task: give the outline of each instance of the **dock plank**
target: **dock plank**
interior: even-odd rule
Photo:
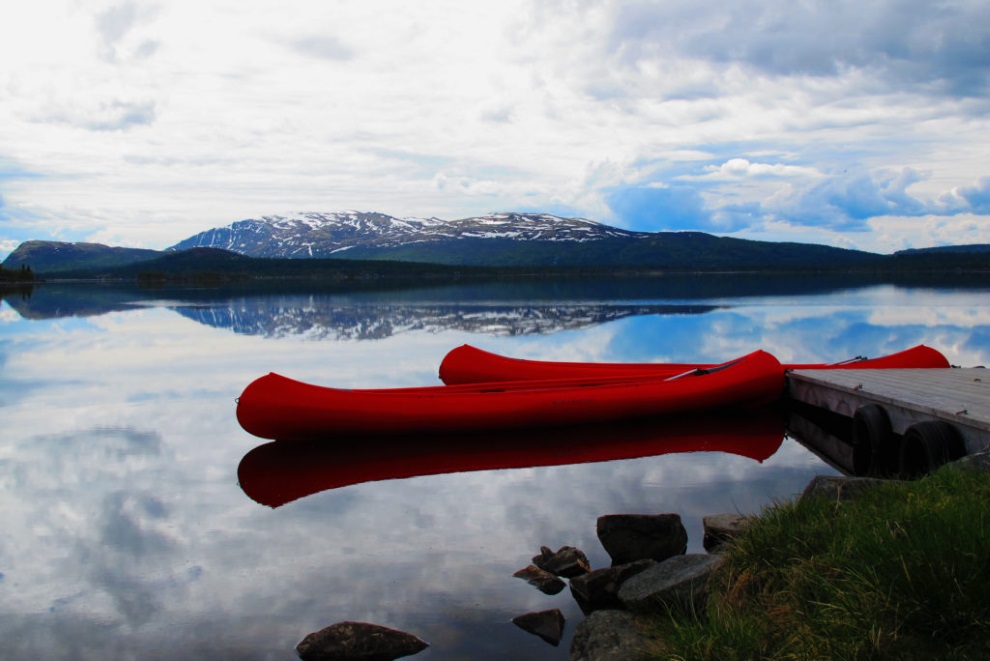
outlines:
[[[796,370],[788,373],[788,392],[793,399],[849,416],[866,403],[879,403],[890,411],[895,432],[902,433],[907,426],[922,419],[941,419],[956,425],[963,434],[970,448],[990,446],[990,371],[977,368],[949,368],[945,369],[855,369],[833,370]]]

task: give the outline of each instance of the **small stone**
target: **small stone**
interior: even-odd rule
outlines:
[[[360,622],[345,621],[327,627],[319,631],[307,635],[296,647],[297,654],[304,661],[321,661],[325,660],[350,661],[391,661],[395,659],[416,654],[426,648],[428,644],[413,635],[378,625]]]
[[[631,563],[638,560],[651,559],[660,562],[676,555],[685,554],[687,547],[687,533],[678,514],[669,514],[649,515],[623,514],[600,516],[597,521],[597,535],[603,546],[611,558],[613,566]]]
[[[554,552],[546,546],[541,546],[541,554],[533,557],[532,561],[537,567],[557,576],[570,578],[591,572],[590,566],[586,556],[581,550],[571,546],[565,546]]]
[[[513,618],[512,622],[524,630],[538,636],[553,646],[558,646],[563,634],[565,619],[559,608],[545,611],[535,612]]]
[[[512,576],[523,579],[544,593],[550,595],[555,595],[561,592],[566,585],[562,580],[553,574],[534,565],[530,565],[525,568],[517,571]]]

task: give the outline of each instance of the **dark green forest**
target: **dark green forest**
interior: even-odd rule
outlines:
[[[34,282],[36,278],[32,268],[25,264],[15,269],[7,269],[0,265],[0,283],[19,283]]]
[[[886,255],[808,244],[759,242],[693,233],[662,233],[642,240],[614,239],[585,243],[491,239],[466,239],[402,246],[387,250],[358,249],[347,251],[347,257],[302,259],[250,257],[217,248],[194,248],[181,251],[156,251],[108,247],[97,244],[70,244],[36,241],[26,242],[7,258],[0,270],[0,281],[7,282],[60,279],[137,281],[149,285],[178,281],[208,283],[263,281],[275,279],[340,282],[383,281],[437,281],[546,277],[650,277],[683,273],[832,273],[897,276],[962,273],[990,275],[990,253],[982,246],[961,250],[908,251]]]

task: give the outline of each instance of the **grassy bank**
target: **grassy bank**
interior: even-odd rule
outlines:
[[[655,659],[990,659],[990,476],[949,466],[918,482],[882,484],[847,502],[823,498],[807,499],[778,505],[764,512],[726,554],[726,562],[716,576],[715,590],[702,616],[669,613],[648,622],[657,644]]]

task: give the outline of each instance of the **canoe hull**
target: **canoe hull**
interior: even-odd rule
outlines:
[[[542,361],[512,358],[485,351],[469,345],[463,345],[452,350],[444,357],[439,369],[440,380],[449,385],[456,385],[494,381],[498,382],[612,376],[660,376],[677,374],[690,369],[711,367],[705,364],[667,363],[610,363]],[[941,353],[930,347],[920,345],[903,351],[874,359],[857,359],[837,364],[786,364],[784,369],[905,368],[949,368],[949,363]]]
[[[237,419],[246,431],[262,438],[281,440],[312,440],[340,435],[373,434],[460,433],[565,426],[689,413],[713,409],[746,409],[775,402],[784,390],[784,369],[774,356],[759,350],[711,372],[677,378],[612,377],[543,381],[523,387],[518,384],[455,387],[447,386],[370,390],[347,390],[307,384],[272,373],[250,383],[237,402]]]

